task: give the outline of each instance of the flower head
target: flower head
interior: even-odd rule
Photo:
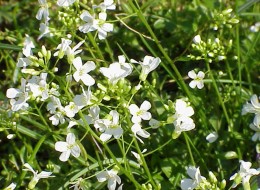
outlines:
[[[173,134],[173,138],[177,138],[183,131],[187,131],[191,130],[195,128],[195,125],[192,118],[189,118],[194,114],[194,110],[193,109],[188,103],[181,99],[177,99],[175,105],[175,113],[173,116],[174,120],[173,125],[174,123],[175,129]]]
[[[28,108],[28,103],[26,102],[29,98],[28,92],[26,90],[26,81],[23,77],[21,80],[21,89],[9,88],[6,93],[7,98],[11,98],[10,103],[12,107],[11,109],[14,111],[23,110]]]
[[[106,77],[107,77],[110,83],[114,85],[121,79],[124,78],[132,73],[132,68],[131,64],[124,62],[126,61],[125,56],[121,55],[122,56],[118,56],[119,61],[114,63],[110,64],[108,68],[104,67],[102,67],[100,68],[100,72]]]
[[[258,99],[257,95],[254,94],[254,96],[253,94],[250,100],[250,104],[248,101],[246,104],[244,104],[242,111],[242,115],[244,115],[248,113],[253,113],[260,117],[260,108],[259,97]]]
[[[203,79],[205,76],[204,72],[200,71],[199,71],[197,75],[194,70],[192,70],[188,72],[188,76],[193,79],[189,84],[189,85],[191,88],[195,88],[197,86],[198,89],[202,89],[204,86]]]
[[[60,141],[56,142],[55,145],[55,150],[62,152],[62,153],[59,158],[60,160],[64,162],[68,160],[71,154],[76,158],[80,156],[80,149],[76,142],[76,138],[74,134],[72,133],[68,133],[66,138],[66,142]]]
[[[147,111],[151,108],[151,106],[150,102],[145,100],[141,105],[140,108],[136,105],[135,104],[131,104],[129,107],[130,112],[132,115],[132,119],[131,119],[133,123],[140,123],[142,119],[145,120],[150,120],[151,118],[151,113]]]
[[[187,174],[188,174],[190,178],[188,178],[181,180],[181,189],[184,190],[192,190],[196,188],[201,182],[201,181],[205,180],[205,177],[201,176],[199,168],[195,168],[194,166],[191,166],[187,168]]]
[[[79,26],[79,30],[84,33],[87,33],[93,31],[98,31],[98,38],[101,40],[105,39],[107,35],[107,32],[112,32],[113,30],[113,25],[110,23],[108,23],[106,22],[107,14],[104,12],[99,13],[99,15],[98,19],[95,19],[95,14],[93,17],[88,11],[84,11],[80,16],[81,19],[86,22],[86,24]]]
[[[48,4],[46,0],[38,0],[39,4],[40,4],[40,8],[37,13],[36,15],[36,19],[41,20],[42,20],[43,17],[45,23],[49,21],[50,19],[49,17]]]
[[[91,77],[88,73],[96,68],[96,66],[94,62],[92,61],[88,61],[83,65],[82,66],[82,61],[80,57],[78,57],[73,60],[73,64],[76,69],[76,71],[73,75],[74,78],[78,83],[80,79],[86,86],[90,86],[94,85],[95,81],[93,77]]]
[[[149,138],[150,136],[150,132],[149,134],[146,130],[142,129],[142,127],[140,123],[134,123],[134,124],[131,128],[132,132],[133,132],[135,137],[142,143],[145,143],[138,137],[140,136],[144,138]]]
[[[240,160],[240,171],[237,173],[236,173],[230,177],[230,180],[234,180],[234,182],[232,186],[232,188],[234,188],[239,184],[240,184],[242,180],[242,183],[245,190],[250,190],[250,186],[249,182],[250,178],[254,175],[259,175],[260,172],[258,170],[250,168],[252,164],[251,162],[246,162],[242,160]]]
[[[113,110],[111,110],[109,114],[112,118],[111,120],[107,119],[100,119],[95,123],[95,127],[99,129],[99,130],[103,132],[100,137],[101,141],[105,142],[109,140],[113,135],[116,139],[120,138],[123,133],[123,129],[122,129],[120,124],[119,123],[119,114],[117,111]]]
[[[121,184],[121,179],[117,174],[118,172],[119,171],[111,169],[113,170],[109,170],[103,171],[101,172],[96,175],[97,179],[99,182],[103,182],[108,181],[108,182],[107,186],[109,190],[115,190],[116,188],[116,183]]]
[[[152,71],[156,69],[161,61],[160,58],[156,57],[157,58],[150,56],[145,56],[143,62],[137,62],[137,61],[132,59],[130,60],[132,63],[136,63],[140,64],[142,68],[140,76],[140,80],[143,81],[145,80],[148,74]]]
[[[52,172],[49,172],[43,171],[38,174],[38,171],[34,171],[32,167],[27,163],[26,163],[22,166],[26,167],[26,170],[28,170],[32,172],[34,176],[32,180],[30,181],[29,186],[28,184],[29,189],[34,189],[34,188],[40,179],[45,178],[53,177],[55,176],[51,176]]]
[[[114,10],[116,9],[116,5],[115,5],[113,0],[104,0],[104,2],[103,2],[98,5],[93,5],[92,8],[95,9],[100,8],[102,12],[106,12],[106,10]]]

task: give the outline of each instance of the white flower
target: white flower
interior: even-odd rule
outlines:
[[[243,115],[244,115],[248,113],[252,113],[256,114],[257,117],[260,117],[260,105],[259,100],[257,96],[258,95],[253,94],[255,95],[252,95],[251,100],[250,98],[251,103],[247,102],[247,103],[243,105],[242,114]]]
[[[39,4],[40,4],[40,8],[37,13],[36,15],[36,19],[41,20],[43,18],[45,23],[49,21],[50,19],[49,17],[48,4],[46,0],[38,0]]]
[[[100,137],[101,141],[105,142],[109,140],[113,135],[115,137],[113,138],[119,139],[123,133],[123,129],[122,129],[120,124],[119,123],[119,115],[117,111],[113,110],[111,110],[109,114],[112,118],[111,120],[107,119],[100,119],[95,122],[94,126],[100,130],[102,132],[103,132]]]
[[[252,137],[252,139],[251,137],[252,141],[260,141],[260,119],[259,117],[255,117],[253,123],[251,123],[249,127],[253,130],[255,131],[255,133]]]
[[[47,79],[47,73],[41,73],[40,77],[38,76],[34,76],[29,80],[27,85],[32,93],[32,95],[34,98],[39,97],[41,97],[41,101],[42,101],[46,100],[49,96],[49,86],[46,81]]]
[[[93,17],[88,11],[84,11],[80,16],[81,19],[86,22],[86,24],[79,26],[79,30],[84,33],[86,33],[97,30],[98,32],[98,38],[101,40],[105,39],[107,35],[107,32],[112,32],[113,30],[113,25],[110,23],[106,23],[107,14],[103,12],[99,13],[99,18],[97,19],[96,20],[94,15]]]
[[[151,113],[147,111],[151,108],[151,106],[150,102],[145,100],[141,105],[140,108],[136,105],[135,104],[131,104],[129,107],[130,112],[132,115],[132,119],[131,119],[133,123],[139,123],[143,120],[150,120],[151,118]]]
[[[190,178],[188,178],[181,180],[181,189],[184,190],[192,190],[194,189],[199,185],[201,181],[205,180],[205,177],[201,176],[199,168],[200,167],[196,168],[193,166],[191,166],[187,168],[187,174],[188,174]]]
[[[213,143],[214,142],[218,139],[218,135],[217,132],[213,132],[211,133],[208,135],[207,135],[206,139],[209,143]]]
[[[192,70],[188,72],[188,76],[193,79],[189,84],[189,85],[191,88],[195,88],[197,86],[198,89],[202,89],[204,86],[203,79],[205,76],[204,72],[200,71],[199,71],[197,75],[194,70]]]
[[[173,117],[174,118],[174,122],[173,123],[175,127],[174,133],[173,134],[173,138],[177,138],[183,131],[187,131],[191,130],[195,128],[195,125],[193,121],[190,117],[194,114],[194,112],[193,108],[186,103],[186,102],[181,99],[177,99],[175,105],[175,111],[176,111]]]
[[[49,172],[43,171],[38,174],[38,171],[34,171],[32,167],[27,163],[26,162],[23,166],[27,168],[26,170],[28,170],[32,172],[34,176],[32,180],[30,181],[29,186],[28,184],[29,189],[34,189],[35,185],[37,184],[39,180],[45,178],[53,177],[55,176],[51,176],[52,172]]]
[[[196,44],[200,44],[201,40],[201,39],[200,35],[196,35],[193,39],[193,42]]]
[[[121,178],[117,175],[118,171],[111,169],[113,170],[109,170],[103,171],[99,173],[97,173],[96,177],[99,182],[103,182],[108,181],[108,182],[107,186],[109,190],[115,190],[116,188],[116,183],[121,184]]]
[[[81,109],[90,104],[91,96],[92,94],[89,87],[87,91],[85,91],[82,86],[83,93],[80,95],[76,95],[73,99],[74,103],[77,105],[79,109]]]
[[[14,190],[16,188],[16,184],[15,183],[11,183],[8,187],[4,188],[4,190]]]
[[[105,1],[101,3],[97,6],[98,5],[93,5],[92,8],[95,9],[100,8],[102,12],[106,12],[106,10],[114,10],[116,9],[116,5],[115,5],[113,0],[103,0]]]
[[[230,180],[234,180],[234,182],[232,186],[232,188],[234,188],[239,184],[240,184],[242,180],[242,183],[245,190],[250,190],[250,186],[249,182],[250,178],[254,175],[259,175],[260,172],[255,169],[252,169],[250,168],[252,164],[251,162],[246,162],[242,160],[240,160],[240,171],[237,173],[236,173],[230,177]]]
[[[140,76],[140,80],[144,81],[149,73],[157,68],[160,62],[161,62],[160,58],[156,57],[157,58],[150,56],[145,56],[143,62],[138,62],[135,60],[131,59],[130,61],[133,63],[138,63],[140,64],[142,68]]]
[[[108,68],[104,67],[102,67],[100,68],[100,72],[106,77],[108,78],[109,82],[113,84],[114,86],[120,79],[124,78],[132,73],[132,66],[128,63],[125,62],[126,60],[124,56],[122,55],[120,56],[118,56],[119,62],[115,62],[111,64],[110,64]]]
[[[26,101],[29,99],[28,92],[26,90],[26,81],[23,77],[21,80],[21,89],[9,88],[6,93],[7,98],[11,98],[10,103],[12,107],[11,109],[14,111],[22,110],[27,109],[29,105],[28,104]]]
[[[57,3],[57,5],[63,7],[67,7],[73,4],[76,0],[58,0]]]
[[[68,58],[68,62],[71,63],[72,63],[72,62],[74,59],[75,55],[79,54],[82,50],[78,50],[78,48],[86,41],[82,40],[84,41],[81,41],[76,45],[72,48],[69,46],[66,50],[66,54]]]
[[[85,85],[90,86],[94,85],[95,81],[93,77],[91,77],[88,73],[96,68],[96,66],[94,62],[92,61],[88,61],[83,65],[82,66],[82,61],[80,57],[78,57],[73,60],[73,64],[76,69],[76,71],[73,75],[74,78],[78,83],[80,79]]]
[[[40,26],[39,30],[40,32],[40,36],[36,39],[39,40],[43,37],[45,37],[43,36],[50,37],[54,35],[50,32],[49,28],[48,23],[41,23]]]
[[[250,27],[250,31],[256,33],[259,31],[260,27],[260,22],[258,22],[256,23]]]
[[[68,39],[62,38],[61,40],[63,41],[58,45],[56,49],[60,51],[55,52],[54,55],[54,56],[58,56],[60,59],[63,58],[64,54],[67,50],[72,42],[72,41]]]
[[[74,102],[70,102],[69,105],[65,106],[64,110],[67,116],[71,118],[73,118],[74,117],[77,112],[78,114],[79,108]]]
[[[64,162],[68,160],[71,154],[76,158],[80,156],[80,148],[78,144],[77,146],[76,139],[76,138],[74,134],[72,133],[68,133],[66,138],[66,142],[60,141],[56,142],[55,145],[55,150],[61,152],[63,152],[62,153],[59,158],[60,160]]]
[[[22,50],[23,50],[23,53],[25,57],[27,57],[31,55],[33,55],[32,50],[30,49],[35,48],[35,46],[33,42],[28,34],[25,34],[25,36],[26,36],[23,44],[24,46]]]
[[[144,164],[143,163],[141,159],[141,156],[137,153],[133,151],[130,152],[135,156],[135,157],[140,165]],[[141,153],[145,153],[147,150],[148,149],[144,149]]]
[[[31,64],[31,60],[28,58],[19,58],[16,66],[19,67],[23,67],[24,68],[29,65]]]
[[[145,143],[136,135],[138,135],[144,138],[149,138],[150,136],[150,132],[149,134],[146,130],[142,129],[142,127],[140,123],[135,123],[131,128],[132,132],[133,132],[135,137],[142,143]]]

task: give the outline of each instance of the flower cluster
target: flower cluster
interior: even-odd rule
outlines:
[[[233,10],[230,8],[231,9],[227,9],[220,12],[214,11],[216,12],[211,12],[211,15],[213,19],[213,22],[212,22],[210,27],[214,29],[214,30],[218,30],[219,28],[223,28],[225,26],[229,28],[232,28],[232,25],[235,24],[239,23],[239,21],[234,14],[233,16],[232,13]]]
[[[182,99],[177,99],[175,103],[175,113],[173,116],[173,123],[175,128],[173,133],[172,135],[174,139],[178,137],[183,131],[189,131],[195,128],[195,125],[193,120],[191,117],[194,113],[194,112],[193,108],[189,105],[190,104]]]
[[[199,55],[193,55],[191,54],[187,56],[193,60],[200,60],[204,59],[209,61],[210,62],[214,61],[212,60],[219,61],[226,59],[227,46],[229,50],[230,49],[232,45],[232,40],[230,40],[225,46],[219,38],[215,38],[214,40],[210,39],[209,38],[206,42],[202,40],[200,35],[196,35],[193,39],[193,41],[192,48],[197,52],[199,52]]]

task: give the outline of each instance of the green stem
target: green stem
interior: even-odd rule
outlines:
[[[193,156],[190,146],[187,134],[184,132],[183,133],[187,147],[190,157],[192,165],[195,166],[196,166]]]
[[[135,137],[134,139],[134,143],[138,153],[140,156],[142,163],[143,166],[145,171],[148,176],[149,180],[154,188],[157,189],[157,186],[153,179],[149,169],[147,165],[146,160],[144,158],[143,154],[140,149],[139,145]]]
[[[219,92],[218,87],[216,83],[216,81],[211,71],[210,66],[208,61],[206,61],[206,66],[209,73],[210,77],[212,81],[213,86],[215,90],[219,101],[224,113],[226,119],[228,124],[229,130],[230,131],[232,131],[232,127],[229,125],[231,125],[229,117],[224,103]]]

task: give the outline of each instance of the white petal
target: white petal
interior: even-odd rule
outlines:
[[[108,181],[108,182],[107,186],[109,190],[115,190],[116,186],[116,180],[114,178],[110,178]]]
[[[68,146],[67,148],[68,145],[67,142],[65,142],[59,141],[55,143],[55,149],[56,151],[63,152],[68,150]]]
[[[181,189],[184,190],[194,190],[192,189],[196,188],[197,184],[195,184],[193,180],[189,179],[184,179],[182,180],[181,181]]]
[[[100,13],[99,14],[99,19],[103,20],[104,22],[106,20],[107,16],[107,14],[103,12],[102,12]]]
[[[108,177],[107,171],[103,171],[101,172],[96,175],[97,179],[99,182],[103,182],[107,180],[107,175]]]
[[[95,82],[94,78],[89,75],[90,74],[86,74],[82,76],[81,79],[83,83],[87,86],[91,86],[95,84]]]
[[[150,112],[145,112],[141,115],[139,116],[144,120],[150,120],[151,118],[152,117]]]
[[[197,75],[194,70],[192,70],[188,72],[188,76],[193,79],[194,79]]]
[[[112,135],[105,132],[106,133],[102,133],[100,136],[100,140],[103,142],[105,142],[109,140],[112,136]]]
[[[113,120],[113,124],[118,124],[119,119],[119,115],[117,111],[115,110],[111,110],[109,114],[112,116]]]
[[[216,141],[218,137],[218,134],[215,132],[213,132],[209,134],[206,138],[206,140],[210,143],[212,143]]]
[[[32,167],[27,163],[26,162],[23,166],[25,167],[34,174],[36,174],[36,173]]]
[[[150,102],[145,100],[141,105],[140,108],[141,110],[145,110],[146,111],[150,109],[151,107],[151,106]]]
[[[72,133],[68,133],[66,138],[66,142],[70,145],[74,144],[76,140],[76,138],[74,134]]]
[[[68,160],[70,156],[71,151],[69,150],[68,150],[64,152],[63,151],[59,158],[62,162],[64,162]]]
[[[74,68],[75,67],[78,71],[82,66],[82,62],[81,57],[76,57],[73,61]]]
[[[41,179],[42,178],[47,178],[51,176],[52,172],[49,172],[44,171],[40,172],[37,176]]]
[[[204,86],[204,85],[203,81],[198,81],[197,84],[198,89],[202,89]]]
[[[134,104],[132,104],[129,106],[129,110],[132,115],[136,115],[136,114],[139,110],[138,106]]]
[[[71,153],[75,158],[76,156],[76,158],[80,156],[80,151],[81,153],[80,148],[78,145],[76,145],[71,149]]]
[[[6,93],[6,97],[9,98],[16,98],[19,94],[20,93],[22,92],[18,89],[13,88],[9,88]]]
[[[199,71],[197,76],[202,79],[205,77],[205,73],[201,71]]]

